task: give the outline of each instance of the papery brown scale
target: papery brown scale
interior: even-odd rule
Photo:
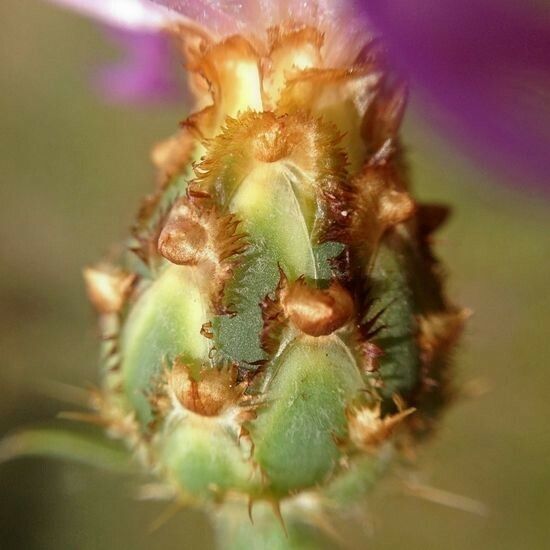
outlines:
[[[288,80],[308,69],[321,67],[323,63],[321,52],[324,40],[323,36],[318,30],[311,27],[301,25],[297,26],[289,23],[268,29],[268,54],[262,58],[262,91],[266,109],[275,109],[279,102],[281,93],[286,87]]]
[[[448,311],[430,314],[421,316],[419,320],[419,346],[422,351],[423,357],[423,361],[427,363],[432,362],[437,354],[446,354],[450,349],[454,347],[462,332],[465,322],[471,315],[471,311],[467,309],[462,309],[454,311]]]
[[[122,308],[124,303],[130,292],[136,278],[135,274],[129,274],[106,265],[102,266],[101,265],[96,268],[86,268],[83,273],[88,297],[98,313],[103,314],[119,313]]]
[[[314,116],[320,116],[327,122],[334,124],[342,135],[341,146],[346,150],[348,169],[351,174],[355,174],[367,160],[367,147],[362,134],[362,121],[376,96],[379,81],[381,77],[380,73],[360,66],[352,69],[337,69],[313,68],[294,73],[287,79],[285,87],[282,89],[277,107],[280,112],[293,112],[306,109]]]
[[[157,169],[157,180],[156,189],[142,200],[139,208],[136,222],[132,228],[132,234],[134,238],[134,243],[130,245],[130,250],[136,254],[144,263],[149,265],[157,253],[157,240],[168,212],[160,208],[160,204],[167,189],[173,181],[175,176],[190,162],[194,144],[194,136],[185,128],[173,136],[157,144],[154,148],[151,155],[153,162]]]
[[[142,201],[139,208],[136,223],[132,226],[131,231],[133,239],[129,242],[129,250],[142,260],[145,265],[152,267],[159,260],[158,241],[159,237],[168,217],[172,207],[172,203],[159,207],[165,190],[166,192],[166,185],[159,183],[155,192],[145,197]]]
[[[185,129],[182,129],[174,135],[169,138],[158,143],[153,149],[151,153],[151,158],[155,166],[159,172],[159,180],[163,183],[167,183],[188,165],[194,145],[194,139],[190,132]]]
[[[353,182],[355,192],[354,197],[355,201],[353,214],[346,236],[353,249],[366,265],[371,261],[380,240],[386,231],[390,228],[406,221],[414,215],[416,208],[416,204],[403,185],[396,170],[389,165],[373,165],[365,167]]]
[[[356,114],[359,121],[363,118],[374,99],[377,91],[377,87],[381,74],[371,72],[359,66],[359,67],[352,69],[308,68],[296,73],[288,78],[277,105],[280,112],[291,112],[306,108],[316,112],[326,106],[330,96],[337,96],[341,100],[348,100],[356,106]]]
[[[288,279],[283,271],[279,269],[280,276],[278,284],[272,297],[267,294],[260,304],[262,315],[263,324],[260,336],[260,340],[262,348],[268,355],[273,355],[277,350],[279,346],[282,331],[288,324],[281,300],[281,294],[288,286]]]
[[[232,257],[243,252],[246,248],[245,235],[237,232],[240,221],[233,214],[221,215],[216,207],[207,198],[181,197],[173,207],[159,237],[158,244],[159,252],[170,261],[178,265],[196,265],[202,262],[212,262],[220,264]]]
[[[420,349],[422,365],[418,384],[409,397],[411,403],[419,409],[420,413],[410,419],[409,424],[414,432],[425,435],[431,432],[437,418],[445,406],[455,398],[456,390],[451,382],[452,378],[452,372],[449,368],[449,354],[456,345],[462,333],[466,320],[473,314],[467,309],[451,309],[451,310],[431,313],[420,316],[418,320],[418,344]]]
[[[243,67],[248,65],[252,73],[256,71],[257,79],[256,107],[261,110],[260,97],[259,54],[249,40],[239,35],[232,35],[218,42],[203,29],[190,25],[179,25],[173,29],[174,34],[180,42],[186,68],[189,74],[188,83],[196,99],[196,104],[192,114],[181,123],[182,127],[201,140],[210,139],[218,132],[226,116],[237,116],[239,111],[246,110],[237,91],[244,89],[237,83],[239,72],[235,67],[239,64]],[[249,85],[246,90],[253,93]]]
[[[361,133],[367,146],[367,154],[371,157],[376,158],[378,162],[387,160],[397,150],[397,136],[404,114],[407,101],[408,89],[405,83],[389,83],[387,78],[382,81],[375,99],[369,106],[363,119]]]
[[[407,417],[415,412],[414,408],[402,410],[395,414],[382,417],[380,403],[373,406],[352,407],[347,410],[349,436],[352,443],[358,448],[364,451],[373,451],[391,436],[396,427]]]
[[[281,301],[285,315],[301,331],[311,336],[322,336],[330,334],[348,323],[352,318],[355,310],[353,300],[348,291],[337,281],[333,281],[327,289],[319,289],[308,286],[304,279],[300,279],[281,291]]]
[[[219,369],[213,368],[203,368],[197,375],[193,375],[193,370],[182,361],[177,360],[174,364],[168,376],[168,383],[170,390],[182,406],[186,409],[202,416],[218,416],[228,409],[238,404],[246,388],[246,384],[237,384],[237,369],[233,367]]]
[[[208,92],[212,100],[212,108],[208,111],[208,116],[203,115],[203,120],[198,120],[199,126],[204,136],[211,137],[227,116],[234,117],[243,110],[243,101],[239,94],[243,91],[242,86],[235,85],[238,73],[235,69],[236,63],[240,64],[244,70],[250,73],[248,78],[255,79],[255,83],[249,82],[246,89],[251,95],[252,106],[247,104],[245,108],[257,108],[261,110],[261,94],[259,55],[247,39],[236,35],[227,38],[221,42],[208,46],[202,56],[197,60],[195,65],[192,69],[202,75],[208,83]],[[257,90],[252,89],[257,86]]]
[[[193,70],[193,65],[194,61],[202,56],[206,50],[215,40],[211,33],[205,28],[188,21],[173,25],[166,29],[170,34],[182,56],[185,69],[190,72]]]
[[[111,395],[97,388],[93,388],[90,392],[90,401],[91,409],[96,412],[101,419],[111,437],[119,439],[123,438],[129,443],[132,448],[136,449],[144,443],[141,431],[135,417],[134,413],[129,413],[120,409],[116,400],[113,400]],[[118,392],[123,391],[121,387],[114,390]]]
[[[196,265],[202,260],[207,259],[209,240],[209,232],[213,231],[211,216],[209,211],[200,207],[198,201],[194,201],[185,197],[178,200],[172,209],[158,239],[158,248],[160,253],[171,262],[178,265]]]
[[[246,235],[238,231],[240,220],[233,214],[221,215],[218,208],[214,206],[208,194],[198,194],[179,198],[172,209],[158,239],[158,252],[172,263],[178,265],[193,266],[200,269],[205,281],[210,287],[211,303],[218,314],[228,314],[229,310],[223,306],[223,297],[226,283],[232,278],[235,269],[240,261],[239,256],[247,249]]]

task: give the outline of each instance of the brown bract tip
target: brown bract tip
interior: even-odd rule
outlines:
[[[119,313],[131,289],[136,277],[135,275],[126,273],[121,270],[105,265],[101,265],[94,268],[90,267],[84,269],[83,274],[87,293],[91,302],[98,313],[102,314]]]
[[[179,265],[197,265],[201,260],[209,259],[209,232],[212,232],[215,221],[209,212],[196,207],[195,203],[184,197],[174,205],[158,239],[158,249],[161,255],[173,263]]]
[[[357,408],[351,408],[347,411],[349,434],[352,443],[358,448],[364,450],[372,450],[388,439],[397,425],[405,418],[414,412],[414,408],[405,409],[393,415],[388,415],[381,418],[381,407],[379,402],[374,406],[364,406]]]
[[[112,394],[106,392],[98,389],[94,389],[92,395],[92,399],[91,404],[93,409],[101,419],[101,423],[106,426],[109,436],[118,439],[124,439],[135,451],[143,442],[143,438],[137,421],[133,412],[129,413],[121,409],[116,398],[112,399]]]
[[[203,368],[196,376],[192,373],[192,369],[182,361],[178,360],[174,364],[172,369],[168,374],[168,385],[179,402],[184,408],[202,416],[218,416],[228,409],[238,404],[241,399],[246,388],[246,383],[237,383],[238,368],[230,367],[220,369],[214,368]]]
[[[194,89],[198,93],[200,105],[207,105],[188,121],[196,128],[202,136],[209,138],[214,136],[218,131],[226,116],[235,117],[240,112],[250,109],[261,110],[261,101],[260,62],[258,53],[249,41],[238,35],[232,35],[217,43],[204,43],[202,50],[196,50],[187,58],[187,67],[194,77]]]
[[[273,296],[267,295],[260,304],[262,313],[263,325],[260,337],[261,344],[264,351],[270,355],[276,352],[280,342],[281,332],[286,325],[287,321],[281,302],[281,290],[288,287],[288,281],[286,276],[282,269],[278,269],[281,275]]]
[[[457,342],[462,332],[466,320],[471,316],[472,312],[468,309],[458,309],[460,310],[442,312],[421,316],[419,319],[419,334],[418,336],[419,346],[421,350],[423,363],[429,365],[438,355],[447,353]]]
[[[154,147],[151,153],[151,157],[154,164],[159,169],[161,181],[169,179],[181,172],[185,166],[189,163],[194,141],[192,134],[185,129],[182,129],[171,137],[160,142]]]
[[[402,183],[396,170],[386,165],[367,166],[357,181],[357,197],[365,214],[375,215],[382,229],[406,221],[415,213],[415,203]]]
[[[238,186],[253,171],[272,163],[283,162],[308,176],[300,179],[300,183],[320,201],[322,193],[326,190],[337,192],[340,185],[346,180],[346,157],[339,145],[341,137],[335,126],[320,119],[312,118],[307,112],[303,111],[278,116],[272,112],[256,112],[248,111],[235,118],[227,118],[221,133],[208,143],[207,153],[201,163],[196,166],[195,170],[197,177],[190,187],[190,193],[205,192],[210,194],[225,207],[229,197],[233,196]]]
[[[322,66],[323,62],[321,52],[324,39],[323,35],[315,28],[288,22],[268,29],[268,54],[262,61],[263,91],[267,108],[275,108],[281,92],[284,88],[288,79],[308,69]]]
[[[333,281],[327,289],[319,289],[310,287],[303,279],[299,279],[294,283],[281,290],[281,302],[286,316],[299,330],[311,336],[321,336],[330,334],[350,321],[354,314],[354,304],[351,295],[339,282]]]
[[[366,144],[368,152],[373,158],[386,161],[395,151],[397,135],[403,118],[407,101],[408,91],[407,85],[403,82],[391,83],[385,78],[381,83],[376,99],[369,106],[364,117],[362,127],[362,134]]]
[[[240,221],[232,214],[222,215],[206,195],[182,197],[174,205],[160,234],[158,241],[158,249],[160,254],[176,265],[203,266],[211,281],[211,294],[214,307],[221,310],[221,306],[225,284],[232,276],[237,263],[237,257],[246,250],[245,234],[238,231]]]
[[[447,311],[430,312],[418,317],[418,333],[417,337],[422,365],[417,386],[409,398],[410,402],[419,408],[419,414],[414,416],[409,423],[415,435],[427,435],[434,428],[436,419],[446,405],[457,397],[457,392],[452,382],[452,369],[450,369],[449,354],[457,342],[462,332],[465,322],[472,313],[467,309],[452,309]]]
[[[403,185],[395,169],[388,165],[371,165],[364,168],[360,175],[353,180],[355,203],[347,233],[344,237],[368,262],[372,258],[380,240],[388,229],[411,218],[416,210],[416,204]]]

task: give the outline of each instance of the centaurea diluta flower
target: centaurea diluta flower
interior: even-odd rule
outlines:
[[[88,294],[98,314],[103,343],[101,385],[92,398],[97,422],[106,425],[110,436],[124,440],[129,455],[146,472],[165,483],[170,496],[210,512],[224,548],[319,548],[338,528],[338,519],[360,505],[374,484],[393,463],[406,461],[415,447],[434,430],[438,418],[454,395],[448,360],[468,313],[445,298],[439,265],[431,250],[431,234],[444,222],[449,211],[440,205],[420,204],[412,197],[398,132],[406,101],[406,86],[388,67],[380,40],[355,13],[352,3],[307,1],[227,3],[134,1],[91,3],[73,2],[87,12],[143,30],[149,24],[166,29],[180,46],[196,101],[195,108],[174,136],[156,146],[152,154],[159,175],[155,191],[143,201],[126,250],[115,266],[102,263],[84,271]],[[0,456],[29,452],[59,454],[61,446],[81,458],[95,447],[102,462],[116,462],[112,453],[73,434],[26,432],[4,441]]]

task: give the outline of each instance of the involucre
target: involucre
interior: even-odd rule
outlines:
[[[100,264],[84,272],[89,295],[98,313],[103,341],[102,387],[94,396],[95,406],[110,435],[124,440],[142,468],[169,485],[175,498],[212,512],[222,548],[319,548],[327,531],[337,531],[334,519],[359,503],[386,469],[427,435],[452,395],[447,361],[467,314],[450,303],[443,293],[440,267],[429,248],[432,234],[448,216],[444,206],[418,204],[410,193],[407,169],[398,133],[406,101],[406,86],[386,69],[380,44],[371,37],[334,56],[336,35],[298,21],[287,21],[269,29],[264,40],[241,34],[218,40],[188,25],[173,30],[181,46],[197,106],[176,135],[154,148],[153,159],[158,171],[156,189],[143,202],[126,251],[117,265]]]

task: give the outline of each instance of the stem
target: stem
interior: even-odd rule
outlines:
[[[252,513],[253,524],[250,519],[247,507],[244,503],[228,503],[222,506],[213,517],[216,533],[217,547],[221,550],[321,550],[335,547],[334,541],[329,541],[328,536],[318,528],[303,521],[289,510],[286,514],[283,508],[283,520],[268,502],[259,502],[254,504]]]

